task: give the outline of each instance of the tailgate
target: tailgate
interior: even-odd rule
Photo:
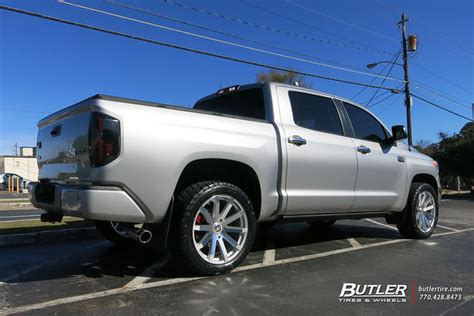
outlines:
[[[71,116],[65,115],[60,116],[64,118],[53,118],[48,120],[49,124],[40,127],[38,134],[37,145],[37,151],[38,165],[40,169],[40,178],[67,180],[78,179],[89,179],[90,170],[89,153],[89,129],[91,118],[91,112],[83,112]]]
[[[117,119],[86,106],[74,106],[65,109],[42,120],[38,125],[37,155],[39,170],[39,178],[44,179],[65,180],[63,181],[91,180],[91,169],[105,165],[118,157],[120,144],[120,125]]]

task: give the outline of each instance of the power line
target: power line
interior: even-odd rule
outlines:
[[[138,12],[153,16],[166,20],[185,25],[190,26],[218,34],[226,36],[248,42],[283,51],[296,55],[302,56],[322,61],[336,65],[355,70],[362,71],[362,70],[343,64],[311,55],[306,54],[283,48],[260,41],[246,38],[239,35],[234,34],[218,30],[205,26],[199,24],[193,23],[172,17],[153,11],[144,9],[127,4],[122,3],[108,0],[103,1],[111,5],[124,8]]]
[[[417,67],[426,72],[446,82],[450,83],[450,84],[471,94],[473,94],[474,92],[463,87],[451,80],[440,75],[439,75],[423,66],[420,65],[416,63],[411,63],[416,67]]]
[[[377,76],[373,74],[365,72],[327,64],[279,53],[236,43],[211,37],[166,26],[141,20],[94,8],[73,3],[68,2],[64,0],[58,0],[59,3],[68,5],[102,14],[111,16],[134,22],[143,24],[178,33],[227,45],[270,55],[315,65],[334,69],[349,72],[370,76]],[[404,81],[400,79],[389,77],[389,80]]]
[[[434,106],[445,111],[457,116],[465,119],[469,121],[473,121],[473,120],[463,115],[446,108],[440,105],[426,99],[411,93],[410,95],[416,98]]]
[[[385,95],[390,94],[388,93],[396,94],[400,94],[401,92],[405,92],[404,91],[403,89],[402,91],[403,85],[404,84],[400,85],[395,88],[392,88],[389,92],[388,90],[381,93],[374,97],[372,101],[378,100],[379,99]],[[369,99],[359,103],[364,104],[366,105],[368,103]]]
[[[386,95],[392,92],[390,91],[385,91],[385,92],[378,94],[376,97],[375,96],[373,100],[377,100],[379,99],[385,95]],[[359,103],[362,103],[360,104],[366,105],[370,99],[368,99]]]
[[[322,32],[341,39],[364,47],[372,49],[372,51],[376,52],[378,51],[374,48],[368,45],[362,43],[329,31],[316,27],[315,26],[293,18],[284,15],[269,9],[265,8],[254,3],[252,3],[242,0],[240,0],[241,3],[252,8],[263,11],[278,17],[307,27],[319,32]]]
[[[368,88],[366,87],[364,87],[361,89],[355,94],[350,98],[353,99],[358,96]],[[388,63],[384,65],[381,71],[376,74],[381,75],[386,69],[389,65]],[[369,84],[372,84],[377,78],[375,77],[369,81]]]
[[[363,87],[360,91],[355,94],[351,99],[353,99],[357,96],[359,95],[366,90],[367,87]],[[379,76],[382,75],[382,74],[389,65],[389,63],[386,63],[383,67],[381,71],[378,74]],[[396,55],[392,58],[391,62],[394,62],[395,58],[397,58],[397,56],[400,52],[397,52],[397,55]],[[369,83],[370,84],[372,84],[376,79],[377,78],[373,78]]]
[[[384,107],[381,111],[377,112],[377,115],[381,115],[383,113],[394,104],[398,101],[400,100],[401,95],[397,95],[397,97],[393,99],[393,101],[389,103],[386,107]]]
[[[364,83],[314,74],[312,73],[298,71],[291,69],[280,67],[238,58],[228,56],[209,52],[190,48],[160,41],[150,39],[102,28],[59,18],[6,6],[0,5],[0,9],[26,15],[61,23],[108,34],[144,42],[171,48],[221,59],[260,67],[270,69],[281,71],[292,72],[301,75],[326,80],[360,86],[366,86],[372,88],[378,88],[378,86],[366,84]],[[388,90],[393,90],[389,87],[381,87],[381,89]]]
[[[455,100],[445,95],[441,94],[434,90],[432,90],[430,89],[415,83],[415,87],[418,88],[422,89],[433,95],[439,96],[440,97],[444,99],[452,102],[458,105],[459,106],[466,108],[470,110],[471,108],[471,106],[466,105]]]
[[[454,43],[455,44],[460,48],[465,50],[472,54],[474,52],[473,48],[469,45],[461,41],[453,39],[452,36],[443,33],[438,31],[434,31],[432,26],[427,23],[422,23],[423,19],[420,19],[418,16],[417,21],[417,22],[430,32],[446,40],[450,43]],[[390,4],[386,1],[382,1],[376,0],[376,2],[385,7],[391,10],[399,12],[399,8],[396,7]]]
[[[386,97],[382,99],[375,103],[374,103],[370,106],[369,107],[367,103],[367,108],[371,108],[380,103],[381,103],[386,100],[395,95],[393,94],[391,94]]]
[[[374,97],[373,101],[374,100],[380,99],[383,96],[388,94],[392,91],[386,91],[380,94],[375,97]],[[367,104],[370,99],[367,99],[367,100],[360,102],[360,103],[365,105],[366,104]]]
[[[395,66],[400,54],[400,52],[398,52],[394,58],[394,59],[385,77],[382,81],[380,85],[381,87],[385,83],[386,79],[389,75]],[[370,104],[371,102],[378,93],[379,91],[379,89],[376,89],[376,90],[371,98],[367,104],[367,107],[370,108]]]
[[[382,38],[398,43],[399,41],[395,39],[374,31],[343,20],[315,10],[289,0],[284,0],[285,2],[289,4],[300,8],[306,11],[308,11],[324,17],[335,21],[351,27],[359,30],[364,31]]]
[[[385,51],[380,50],[376,50],[348,44],[327,40],[322,39],[311,36],[301,34],[268,26],[236,18],[220,14],[207,10],[189,6],[173,0],[162,0],[163,2],[189,10],[200,13],[206,14],[215,17],[227,20],[233,22],[242,24],[267,31],[269,31],[287,35],[298,38],[322,43],[352,49],[363,51],[369,51],[389,55],[393,55],[393,53]]]

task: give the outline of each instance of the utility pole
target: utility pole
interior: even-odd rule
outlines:
[[[409,81],[408,68],[408,51],[407,47],[406,28],[406,22],[409,20],[405,16],[404,11],[402,14],[401,21],[397,24],[401,25],[402,33],[403,56],[404,64],[403,62],[404,69],[405,91],[405,95],[406,113],[407,121],[408,143],[412,147],[412,137],[411,114],[411,98]]]
[[[13,152],[14,156],[18,156],[18,143],[14,143],[16,144],[12,147],[14,148]]]

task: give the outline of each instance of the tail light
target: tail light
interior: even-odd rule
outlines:
[[[89,139],[89,154],[91,167],[99,167],[109,163],[118,157],[120,152],[120,124],[119,120],[103,113],[93,112],[91,116]]]

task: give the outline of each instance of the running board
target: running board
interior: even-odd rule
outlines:
[[[280,222],[291,222],[312,221],[316,221],[320,220],[322,221],[331,220],[354,219],[374,218],[379,217],[385,217],[389,215],[392,215],[399,212],[387,211],[382,212],[378,211],[376,212],[362,212],[340,213],[328,213],[312,214],[290,215],[284,215]]]

